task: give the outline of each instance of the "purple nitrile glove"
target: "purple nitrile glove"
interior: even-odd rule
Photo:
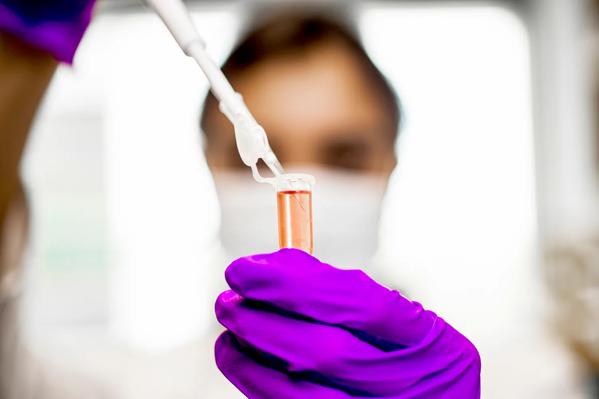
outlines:
[[[0,32],[4,32],[16,37],[22,41],[40,49],[47,51],[59,61],[71,64],[76,50],[91,19],[91,14],[95,0],[0,0]]]
[[[226,279],[232,290],[221,294],[216,303],[216,317],[228,330],[218,338],[215,348],[216,363],[225,376],[249,398],[305,399],[336,398],[445,398],[467,399],[480,397],[480,356],[472,343],[433,312],[378,284],[361,271],[337,269],[299,250],[284,249],[274,253],[244,257],[233,262],[226,271]]]

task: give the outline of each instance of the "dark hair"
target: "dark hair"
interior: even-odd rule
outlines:
[[[250,23],[251,27],[236,46],[223,65],[222,69],[226,76],[231,79],[238,73],[249,67],[279,56],[297,55],[329,40],[336,40],[345,45],[356,57],[366,78],[370,80],[377,88],[383,100],[393,128],[393,141],[399,132],[400,118],[400,103],[394,91],[383,75],[374,64],[366,52],[358,37],[357,32],[346,23],[334,17],[321,13],[309,13],[297,12],[276,15],[266,20]],[[205,100],[201,118],[201,128],[207,134],[207,110],[216,106],[216,98],[209,92]]]

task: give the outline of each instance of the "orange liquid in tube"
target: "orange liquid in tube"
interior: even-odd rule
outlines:
[[[312,194],[310,190],[283,190],[277,192],[278,223],[279,229],[279,244],[280,248],[297,248],[311,254],[313,253],[313,233],[312,210]]]

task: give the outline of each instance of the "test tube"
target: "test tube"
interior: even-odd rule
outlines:
[[[279,248],[296,248],[312,254],[314,245],[313,240],[312,197],[312,187],[314,183],[314,177],[306,174],[283,174],[276,177],[278,220],[279,242]]]

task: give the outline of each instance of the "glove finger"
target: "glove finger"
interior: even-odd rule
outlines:
[[[221,294],[216,303],[216,314],[220,323],[233,333],[240,343],[272,358],[277,359],[276,366],[291,374],[298,374],[329,386],[333,386],[355,395],[386,397],[398,393],[406,393],[418,384],[431,388],[435,386],[442,387],[470,365],[469,352],[456,347],[452,349],[453,330],[439,318],[431,333],[418,346],[390,352],[386,352],[361,340],[346,330],[338,327],[295,318],[255,306],[231,290]],[[430,381],[424,381],[428,376],[436,376]]]
[[[284,249],[270,254],[255,255],[238,259],[227,268],[225,276],[230,287],[244,298],[268,303],[281,309],[307,317],[324,323],[338,325],[364,332],[379,339],[405,346],[415,345],[425,337],[437,317],[434,313],[425,310],[419,303],[410,301],[396,291],[389,290],[377,283],[360,270],[341,270],[322,262],[306,253],[296,249]]]
[[[348,395],[344,392],[299,379],[293,379],[284,373],[273,369],[261,364],[248,355],[242,352],[231,332],[224,332],[217,340],[215,346],[215,358],[218,367],[228,380],[232,383],[245,395],[250,399],[268,399],[272,398],[301,399],[311,398],[316,399],[359,399]]]

